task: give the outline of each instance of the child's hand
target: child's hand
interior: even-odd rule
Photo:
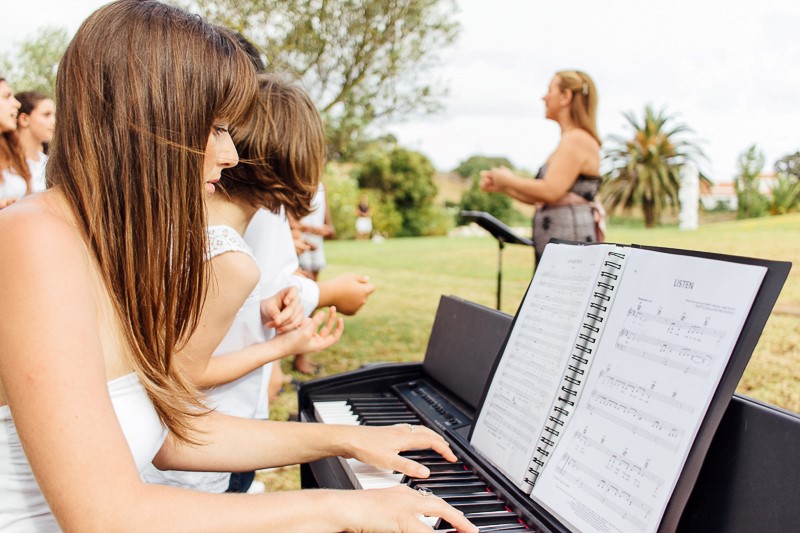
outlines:
[[[290,353],[297,354],[315,353],[323,350],[331,346],[341,338],[344,327],[344,322],[342,318],[337,316],[335,307],[330,307],[328,311],[319,311],[311,318],[305,319],[300,327],[283,335],[286,341],[290,343]]]
[[[283,289],[271,297],[261,301],[262,323],[267,327],[274,328],[280,333],[291,331],[299,328],[305,319],[302,303],[297,287],[292,286]]]

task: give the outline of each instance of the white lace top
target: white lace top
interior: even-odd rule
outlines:
[[[268,402],[267,389],[271,367],[271,363],[259,368],[232,382],[215,387],[207,392],[207,404],[221,413],[246,418],[258,418],[257,413],[263,412]],[[213,357],[222,356],[266,340],[261,321],[259,290],[257,286],[247,298],[237,314],[229,330],[214,352]],[[187,487],[206,492],[220,493],[228,489],[229,473],[159,471],[150,466],[145,472],[144,478],[149,482]],[[229,226],[220,225],[207,227],[209,247],[207,261],[228,252],[237,252],[246,254],[255,262],[252,252],[239,234]]]
[[[29,533],[56,532],[60,529],[43,496],[22,448],[8,405],[0,407],[0,532]],[[108,386],[113,406],[140,473],[149,465],[164,442],[167,433],[136,374],[132,373],[110,381]]]

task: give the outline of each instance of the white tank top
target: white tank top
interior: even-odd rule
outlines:
[[[272,363],[268,363],[234,381],[209,389],[206,395],[206,404],[220,413],[245,418],[263,418],[258,415],[264,412],[268,413],[268,402],[267,389]],[[257,285],[239,310],[230,328],[213,353],[215,357],[238,351],[246,347],[266,340],[261,320],[259,291]],[[184,487],[211,493],[222,493],[228,488],[230,473],[221,472],[160,471],[151,466],[144,471],[144,479],[149,482]],[[252,252],[239,234],[233,228],[223,225],[207,227],[208,247],[207,261],[227,252],[241,252],[246,254],[255,262]]]
[[[25,196],[27,192],[27,185],[24,178],[10,170],[4,170],[2,173],[3,179],[0,183],[0,199],[21,198]]]
[[[35,479],[23,450],[8,405],[0,407],[0,531],[18,533],[36,533],[61,531],[47,504]],[[137,467],[140,473],[150,464],[167,436],[167,430],[162,424],[144,388],[134,372],[109,382],[108,387],[114,409],[134,458]]]

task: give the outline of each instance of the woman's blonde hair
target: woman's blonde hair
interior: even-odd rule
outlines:
[[[223,171],[220,183],[223,189],[230,194],[244,199],[254,206],[267,209],[277,213],[282,204],[290,215],[298,219],[308,214],[324,168],[326,148],[323,124],[319,113],[308,94],[285,74],[259,74],[259,92],[255,111],[244,125],[233,130],[232,135],[242,161],[238,166]]]
[[[595,84],[590,76],[584,72],[575,70],[563,70],[556,73],[559,79],[559,86],[562,91],[570,90],[573,96],[570,106],[570,116],[574,123],[580,128],[585,130],[596,139],[598,143],[603,144],[597,131],[597,123],[596,119],[598,102],[598,96]]]
[[[56,85],[56,125],[47,172],[48,185],[62,190],[95,259],[133,357],[133,363],[162,421],[178,438],[192,441],[192,416],[201,412],[195,389],[175,370],[171,357],[196,328],[207,281],[204,260],[206,250],[204,196],[202,178],[204,152],[215,118],[237,122],[250,111],[256,88],[254,68],[231,34],[179,9],[151,0],[120,0],[99,9],[83,23],[60,61]]]

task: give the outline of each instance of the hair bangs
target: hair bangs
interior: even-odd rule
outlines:
[[[224,42],[224,46],[218,47],[228,57],[221,57],[219,65],[223,65],[219,81],[215,111],[215,116],[229,121],[233,124],[241,124],[247,121],[252,114],[257,97],[258,85],[255,69],[251,61],[234,35],[227,29],[216,27],[220,34],[220,39]]]

